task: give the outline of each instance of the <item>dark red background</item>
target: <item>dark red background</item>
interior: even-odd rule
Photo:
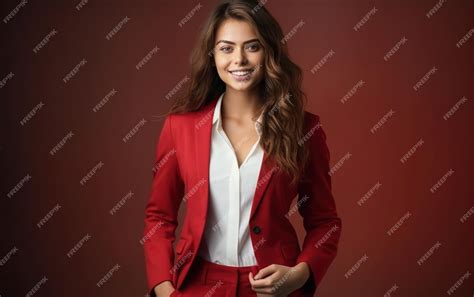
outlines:
[[[79,1],[30,1],[6,24],[2,21],[20,2],[2,1],[0,29],[1,51],[0,81],[13,71],[14,75],[0,90],[1,125],[0,150],[1,165],[0,232],[1,236],[0,261],[15,247],[19,250],[0,269],[0,296],[23,296],[45,276],[49,279],[33,296],[145,296],[147,291],[143,249],[139,241],[143,235],[144,208],[150,192],[155,147],[163,122],[163,116],[175,98],[164,98],[189,72],[189,56],[199,29],[217,1],[90,1],[79,11],[75,8]],[[399,287],[391,296],[448,296],[447,292],[465,273],[474,271],[473,215],[463,223],[459,219],[473,207],[473,71],[474,65],[473,36],[459,48],[455,44],[474,27],[474,2],[469,0],[445,1],[432,17],[425,17],[438,1],[269,1],[265,5],[280,23],[286,34],[303,19],[304,23],[288,42],[292,58],[305,71],[304,87],[309,99],[308,110],[320,116],[328,138],[332,167],[347,154],[352,154],[333,175],[333,190],[343,227],[338,255],[317,291],[316,296],[383,296],[395,284]],[[471,274],[451,296],[473,296],[474,282]],[[70,130],[75,134],[53,157],[48,153]],[[53,28],[59,32],[36,54],[32,50]],[[88,61],[66,85],[61,79],[83,59]],[[357,203],[377,181],[383,185],[361,207]],[[344,105],[339,101],[361,79],[365,84]],[[40,229],[35,225],[57,204],[62,208]],[[112,89],[118,91],[98,113],[91,110]],[[84,187],[79,181],[99,162],[105,163]],[[114,216],[109,210],[131,190],[134,194]],[[142,118],[147,121],[126,144],[121,140]],[[404,36],[408,40],[387,62],[382,58]],[[374,135],[369,130],[391,109],[395,112]],[[10,199],[7,195],[27,173],[33,177]],[[416,262],[438,241],[442,244],[421,267]],[[92,236],[72,258],[65,256],[86,234]],[[433,66],[438,69],[418,91],[412,88]],[[315,75],[310,71],[331,49],[335,53]],[[421,138],[424,143],[405,164],[399,161]],[[110,41],[104,37],[127,15],[129,20]],[[386,232],[408,211],[411,215],[391,237]],[[95,285],[117,263],[121,266],[100,289]],[[434,194],[429,190],[450,169],[455,171]],[[377,11],[357,32],[352,28],[375,6]],[[155,46],[161,49],[139,70],[134,68]],[[464,95],[467,100],[447,121],[442,118]],[[19,123],[40,101],[45,105],[23,126]],[[202,7],[182,28],[177,25],[200,2]],[[349,279],[344,276],[365,254],[368,258]],[[292,216],[301,239],[305,236],[300,216]]]

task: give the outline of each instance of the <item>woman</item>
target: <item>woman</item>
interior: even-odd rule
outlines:
[[[329,174],[329,153],[318,116],[304,110],[301,69],[289,59],[281,27],[264,7],[256,1],[227,1],[217,6],[206,23],[192,57],[192,72],[187,94],[177,101],[166,118],[158,143],[151,197],[146,209],[144,246],[150,295],[159,297],[178,296],[312,296],[336,254],[342,225],[331,192],[331,180]],[[301,250],[289,217],[296,211],[300,212],[307,233]],[[187,211],[174,256],[172,245],[177,224],[177,213],[181,202],[187,203]],[[290,210],[291,202],[298,194],[298,203]]]

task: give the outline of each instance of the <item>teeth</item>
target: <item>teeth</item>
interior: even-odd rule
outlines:
[[[240,76],[244,76],[251,72],[250,70],[248,71],[235,71],[231,72],[232,74]]]

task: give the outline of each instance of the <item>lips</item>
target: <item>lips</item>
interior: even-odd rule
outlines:
[[[252,71],[253,73],[253,68],[248,69],[234,70],[229,70],[230,73],[237,76],[245,76],[251,73]]]

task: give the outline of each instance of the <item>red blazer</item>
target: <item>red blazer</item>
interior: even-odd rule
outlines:
[[[198,111],[167,116],[158,141],[151,193],[145,212],[144,245],[148,284],[151,296],[155,296],[152,290],[156,285],[169,279],[177,290],[181,287],[196,256],[203,237],[209,200],[209,167],[212,119],[218,96]],[[331,178],[329,174],[329,152],[326,142],[326,136],[319,123],[319,117],[305,110],[305,138],[299,141],[310,148],[310,158],[306,175],[310,181],[301,182],[297,185],[290,186],[290,176],[279,170],[265,152],[253,201],[249,222],[250,234],[257,262],[260,268],[273,264],[291,266],[304,261],[308,263],[312,275],[301,289],[311,297],[336,255],[342,225],[336,211],[336,206],[331,190]],[[298,210],[303,218],[304,227],[307,233],[301,250],[296,233],[288,218],[295,210],[290,210],[291,202],[298,193]],[[183,199],[188,203],[186,215],[176,247],[176,258],[173,251],[178,209]]]

